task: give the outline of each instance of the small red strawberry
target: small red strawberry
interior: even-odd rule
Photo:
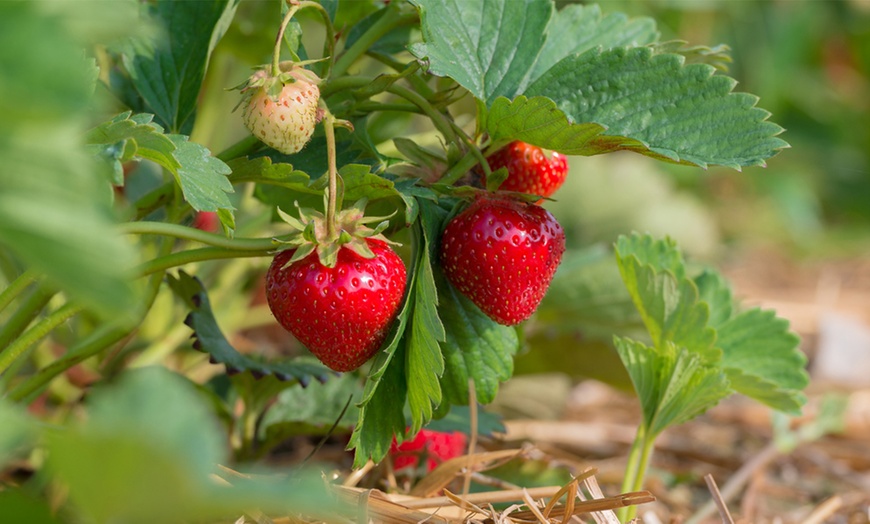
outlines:
[[[200,211],[194,216],[193,227],[206,232],[216,232],[219,227],[219,219],[216,212]]]
[[[565,249],[565,237],[563,229],[551,214],[540,206],[502,197],[488,195],[480,196],[467,208],[450,221],[443,233],[441,244],[441,261],[444,272],[450,282],[494,321],[504,325],[515,325],[529,318],[537,308],[551,282]]]
[[[282,214],[291,225],[302,226],[306,233],[290,243],[299,246],[281,252],[275,257],[266,275],[267,300],[273,314],[281,325],[290,332],[322,362],[333,370],[342,372],[357,369],[377,352],[384,340],[401,304],[406,281],[406,271],[403,261],[378,234],[385,224],[371,231],[362,224],[375,219],[363,218],[361,202],[351,209],[339,213],[337,223],[342,233],[339,239],[325,239],[323,218],[308,219],[314,212],[300,210],[300,214],[310,226],[305,227],[303,222]]]
[[[509,175],[499,188],[501,190],[525,193],[547,197],[551,196],[564,182],[567,176],[568,170],[567,157],[555,152],[548,158],[541,148],[519,141],[514,141],[488,157],[487,161],[493,171],[503,167],[507,168]]]
[[[261,141],[282,153],[291,154],[298,152],[307,144],[311,137],[318,119],[318,104],[320,93],[317,84],[319,80],[313,72],[294,65],[290,70],[277,76],[270,76],[266,69],[257,71],[249,80],[240,87],[244,97],[241,103],[245,105],[242,115],[245,126]]]
[[[413,440],[404,442],[400,445],[393,441],[389,453],[396,471],[407,467],[416,468],[421,458],[425,458],[427,471],[430,472],[442,462],[463,455],[467,445],[467,438],[465,434],[457,431],[451,432],[441,432],[432,430],[422,429]]]

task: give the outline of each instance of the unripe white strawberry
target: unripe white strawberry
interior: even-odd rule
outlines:
[[[244,123],[251,133],[266,144],[282,153],[292,154],[301,150],[310,140],[317,122],[318,104],[320,94],[314,74],[302,68],[294,68],[278,77],[271,77],[266,70],[257,71],[248,81],[242,91],[247,97],[242,115]]]

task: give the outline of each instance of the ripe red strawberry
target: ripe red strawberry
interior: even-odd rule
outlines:
[[[466,209],[455,217],[446,227],[441,240],[441,260],[445,275],[454,286],[493,320],[504,325],[515,325],[527,319],[533,314],[548,288],[565,249],[565,237],[563,229],[551,214],[540,206],[511,199],[489,196],[480,196]]]
[[[320,93],[317,84],[317,78],[311,71],[296,67],[276,77],[271,77],[265,69],[257,72],[240,88],[247,98],[242,100],[245,105],[242,116],[245,125],[256,137],[271,147],[285,154],[292,154],[298,152],[307,144],[311,137],[318,119],[317,115]]]
[[[281,251],[273,260],[266,277],[268,303],[272,312],[281,325],[289,331],[321,361],[335,371],[350,371],[358,368],[376,353],[384,339],[401,303],[406,281],[406,269],[401,259],[384,241],[373,238],[364,238],[366,244],[375,258],[365,258],[349,247],[339,247],[334,267],[324,266],[316,251],[288,265],[296,249]]]
[[[430,472],[442,462],[463,455],[467,445],[467,438],[465,434],[457,431],[451,432],[444,432],[422,429],[413,440],[405,442],[400,445],[393,441],[389,452],[395,471],[408,467],[416,468],[421,458],[426,458],[427,472]]]
[[[567,157],[554,151],[549,159],[540,148],[520,141],[514,141],[486,158],[493,171],[505,166],[510,173],[499,189],[506,191],[513,191],[549,197],[563,184],[567,176],[568,170]]]

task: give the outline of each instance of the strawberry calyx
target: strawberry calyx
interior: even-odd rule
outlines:
[[[340,249],[347,248],[363,258],[372,259],[376,256],[365,239],[377,239],[396,246],[381,233],[389,226],[389,217],[376,217],[366,216],[364,212],[368,198],[362,198],[349,208],[335,213],[335,232],[330,234],[326,215],[315,210],[301,207],[296,203],[299,219],[278,208],[279,216],[297,232],[286,239],[272,239],[279,247],[279,252],[290,249],[296,250],[287,263],[291,264],[306,257],[315,251],[322,266],[331,268],[335,267]],[[376,224],[372,229],[369,224]]]
[[[280,72],[272,75],[272,65],[260,65],[251,76],[240,84],[229,90],[239,90],[242,95],[238,103],[233,110],[245,105],[262,89],[273,102],[277,101],[285,85],[303,82],[316,86],[323,82],[321,78],[312,71],[304,68],[305,65],[323,60],[323,59],[296,62],[286,61],[280,63]]]

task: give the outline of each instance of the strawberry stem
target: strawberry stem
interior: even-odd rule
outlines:
[[[283,19],[276,39],[273,56],[272,67],[272,76],[276,77],[282,73],[280,66],[280,51],[284,33],[290,21],[297,11],[309,7],[316,8],[324,20],[324,24],[326,29],[326,35],[324,56],[328,61],[324,77],[328,76],[332,68],[335,61],[334,56],[335,39],[334,30],[329,14],[323,6],[317,2],[309,1],[288,0],[289,8]]]
[[[338,233],[336,230],[336,213],[337,191],[337,183],[338,175],[336,163],[336,145],[334,128],[335,126],[335,118],[329,110],[325,108],[324,125],[325,137],[327,142],[328,172],[329,181],[327,200],[326,218],[327,232],[327,240],[332,241],[338,238]]]
[[[84,309],[81,305],[73,303],[68,303],[52,313],[28,330],[5,349],[0,355],[0,377],[31,347],[68,319]]]
[[[301,5],[293,0],[290,0],[290,6],[283,19],[277,35],[273,53],[272,70],[271,74],[274,78],[281,74],[280,63],[280,58],[281,46],[286,28],[294,15],[300,9]]]
[[[4,309],[32,283],[36,280],[37,275],[35,271],[31,270],[28,270],[16,277],[0,294],[0,312]]]

